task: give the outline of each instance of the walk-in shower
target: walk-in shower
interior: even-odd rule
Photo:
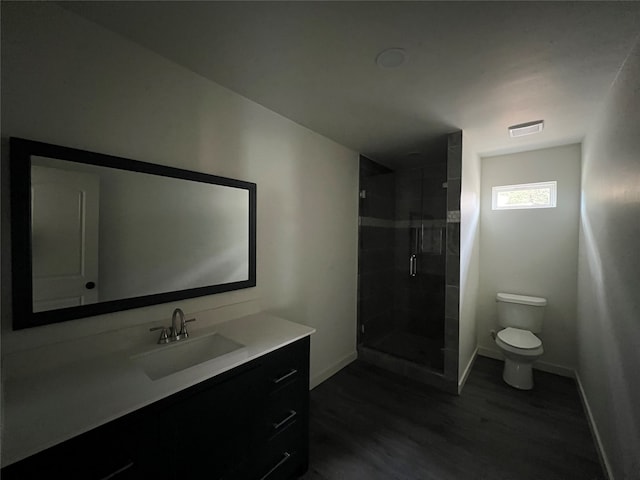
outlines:
[[[360,160],[359,259],[358,345],[360,358],[392,370],[448,389],[449,380],[457,379],[457,294],[459,263],[459,215],[461,136],[460,132],[443,139],[442,153],[427,157],[419,167],[392,170],[365,157]]]

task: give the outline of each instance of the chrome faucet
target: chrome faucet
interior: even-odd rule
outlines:
[[[176,341],[182,338],[182,330],[185,326],[184,313],[180,308],[176,308],[173,312],[172,316],[171,337],[171,341]],[[177,328],[176,321],[178,314],[180,317],[180,332]]]
[[[180,308],[176,308],[173,312],[172,317],[172,322],[171,327],[164,327],[160,326],[151,328],[150,331],[161,330],[161,333],[157,343],[160,344],[165,344],[188,338],[189,336],[187,329],[186,323],[195,321],[196,318],[185,320],[184,313]],[[177,318],[180,317],[180,328],[178,331]]]

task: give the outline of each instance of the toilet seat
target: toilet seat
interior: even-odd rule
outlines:
[[[497,333],[497,337],[505,344],[512,347],[525,350],[529,350],[536,349],[542,346],[542,341],[530,331],[511,327],[507,327]]]

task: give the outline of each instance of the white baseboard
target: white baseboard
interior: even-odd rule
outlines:
[[[460,394],[464,386],[471,371],[476,358],[478,354],[479,347],[477,346],[467,364],[462,376],[458,382],[458,394]]]
[[[600,435],[585,392],[578,372],[576,370],[575,375],[576,382],[578,386],[579,395],[586,413],[589,426],[595,441],[600,462],[604,469],[608,480],[614,480],[611,467],[602,444]]]
[[[480,356],[491,358],[499,360],[503,360],[502,354],[500,352],[480,346],[478,346],[478,350],[477,354]]]
[[[538,361],[533,364],[533,368],[538,370],[543,371],[570,378],[575,378],[575,372],[573,368],[571,368],[555,364],[539,361]]]
[[[357,351],[353,351],[319,373],[313,376],[310,380],[310,390],[314,388],[335,374],[343,368],[357,359]]]
[[[542,371],[570,378],[575,378],[575,372],[573,368],[563,366],[542,361],[538,361],[533,364],[533,368]],[[478,355],[499,360],[503,360],[502,352],[480,346],[478,348]]]

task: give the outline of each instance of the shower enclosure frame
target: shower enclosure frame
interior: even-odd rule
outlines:
[[[444,332],[443,365],[442,371],[437,371],[406,359],[368,346],[363,341],[366,334],[362,316],[363,305],[362,298],[362,273],[359,269],[358,280],[358,355],[360,359],[399,374],[436,387],[451,393],[458,394],[459,346],[460,237],[460,206],[462,159],[462,131],[458,131],[446,136],[446,219],[442,230],[444,238],[440,246],[444,251],[445,270],[444,281]],[[417,274],[417,259],[406,258],[407,275]],[[362,247],[362,229],[368,225],[363,222],[361,211],[359,230],[359,240]],[[361,157],[361,161],[370,161],[365,157]],[[361,186],[361,196],[366,195]],[[420,229],[424,229],[424,223],[421,223]],[[421,235],[421,242],[425,237]]]

